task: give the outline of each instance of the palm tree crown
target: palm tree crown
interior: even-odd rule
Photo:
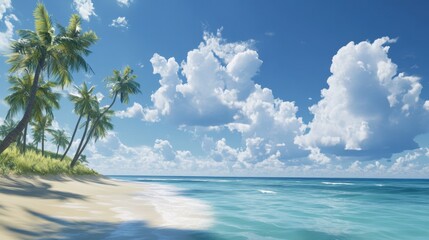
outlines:
[[[122,72],[118,70],[114,70],[112,76],[106,78],[107,85],[113,98],[115,99],[117,95],[120,95],[120,99],[121,103],[128,103],[130,94],[135,94],[140,93],[140,84],[134,80],[138,77],[133,74],[133,70],[127,65]]]
[[[0,144],[0,153],[2,153],[19,135],[28,123],[30,121],[37,90],[39,87],[39,77],[44,71],[50,77],[55,78],[57,83],[63,87],[71,83],[73,79],[70,71],[77,71],[82,69],[86,71],[92,71],[91,68],[85,60],[84,57],[89,55],[91,52],[88,48],[97,41],[97,37],[94,32],[90,31],[82,33],[80,25],[81,21],[79,15],[72,15],[67,28],[58,25],[59,33],[56,35],[51,19],[43,4],[39,3],[33,13],[35,20],[35,31],[27,30],[18,30],[17,32],[19,39],[11,43],[11,48],[12,52],[9,56],[7,62],[11,65],[10,72],[17,72],[26,69],[34,73],[34,78],[24,115],[16,128],[9,133]]]
[[[93,86],[89,88],[88,87],[86,83],[85,82],[80,86],[82,87],[75,86],[76,93],[73,93],[69,94],[69,97],[70,101],[74,103],[74,112],[79,115],[86,115],[98,108],[98,101],[95,95],[94,96],[94,91],[95,87]]]
[[[83,152],[85,148],[90,140],[94,135],[94,131],[96,131],[97,126],[102,118],[111,108],[114,104],[119,94],[121,103],[128,103],[130,94],[135,94],[140,93],[140,84],[135,81],[137,77],[129,66],[126,66],[122,72],[118,70],[113,70],[113,75],[106,79],[107,85],[110,89],[110,93],[113,99],[110,105],[104,109],[101,113],[93,122],[86,139],[82,147],[79,147],[72,161],[71,166],[74,166],[79,157]]]
[[[19,111],[24,111],[28,104],[29,96],[31,93],[31,89],[34,81],[33,74],[26,70],[22,76],[9,76],[9,83],[13,86],[8,90],[12,93],[6,97],[5,101],[9,104],[10,108],[7,114],[6,118],[11,118],[15,116]],[[55,85],[53,82],[45,81],[41,78],[39,79],[41,83],[36,93],[34,101],[33,112],[30,117],[30,122],[32,118],[33,119],[39,119],[44,115],[48,115],[53,118],[53,108],[59,109],[59,102],[60,94],[52,91],[52,89]],[[26,145],[27,131],[28,124],[24,126],[23,139],[23,152],[25,153],[26,149]]]
[[[32,122],[33,129],[33,136],[38,136],[40,137],[40,141],[42,145],[42,156],[44,153],[44,144],[46,140],[46,135],[45,133],[52,124],[53,119],[48,115],[45,115],[38,119],[34,122]]]
[[[48,129],[48,132],[51,134],[52,138],[51,142],[57,146],[56,156],[58,156],[59,149],[60,147],[64,149],[69,143],[69,141],[66,133],[65,130],[56,130]]]
[[[33,78],[32,74],[27,71],[22,77],[12,76],[9,77],[9,83],[13,86],[8,90],[12,93],[6,97],[5,101],[9,104],[10,108],[7,114],[6,118],[10,118],[15,116],[20,111],[24,111],[28,103],[28,97],[30,94],[34,78]],[[53,116],[52,110],[60,108],[59,102],[60,94],[53,92],[52,88],[56,85],[52,82],[46,81],[46,82],[40,79],[41,84],[37,90],[33,109],[32,118],[39,118],[45,114]]]
[[[12,130],[16,127],[17,123],[12,119],[8,118],[10,119],[6,119],[2,125],[0,127],[0,137],[3,138]]]
[[[90,126],[94,128],[93,135],[94,141],[97,141],[98,139],[106,137],[108,131],[113,129],[112,118],[113,114],[114,116],[114,112],[113,110],[109,110],[104,114],[103,114],[99,120],[97,125],[93,125],[96,123],[92,121],[93,126]],[[104,109],[99,109],[98,111],[94,112],[94,118],[96,119],[103,113]]]
[[[71,146],[77,131],[80,123],[83,117],[88,116],[92,112],[99,108],[99,104],[95,95],[93,94],[95,87],[88,88],[85,82],[80,86],[82,87],[75,86],[76,93],[69,94],[69,98],[74,104],[74,111],[79,117],[74,130],[68,146],[62,156],[61,160],[63,160],[67,154]]]

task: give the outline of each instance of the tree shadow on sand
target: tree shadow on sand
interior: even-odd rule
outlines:
[[[64,182],[71,181],[75,181],[83,183],[92,183],[113,186],[117,185],[113,182],[104,180],[109,179],[101,176],[89,176],[67,177],[61,176],[35,177],[27,176],[23,179],[29,179],[29,181],[24,181],[21,179],[12,178],[7,176],[2,176],[3,179],[0,178],[0,193],[29,197],[39,198],[44,199],[56,199],[60,200],[75,199],[85,200],[87,198],[80,194],[72,193],[64,191],[53,190],[51,184],[41,181],[40,179],[52,180]]]
[[[51,185],[47,183],[43,182],[39,180],[33,179],[31,181],[18,181],[12,178],[8,177],[3,177],[7,181],[1,180],[0,183],[0,193],[12,195],[15,195],[29,197],[45,199],[56,199],[60,200],[73,199],[78,199],[85,200],[85,197],[82,195],[63,191],[53,190]]]
[[[53,217],[41,213],[26,209],[26,212],[40,219],[39,223],[36,222],[34,226],[27,229],[15,227],[11,225],[2,227],[20,236],[19,239],[27,240],[28,239],[36,239],[51,240],[55,239],[62,240],[96,240],[100,239],[113,240],[162,240],[210,240],[217,240],[222,239],[214,234],[204,231],[186,230],[167,228],[158,228],[149,226],[143,221],[131,221],[119,223],[71,220],[66,220]],[[36,226],[37,230],[30,230]]]

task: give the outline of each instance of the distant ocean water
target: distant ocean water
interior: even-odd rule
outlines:
[[[342,179],[290,178],[236,178],[204,177],[164,177],[142,176],[110,176],[113,178],[130,181],[154,183],[175,187],[175,194],[195,199],[208,204],[213,212],[213,222],[203,231],[196,231],[185,239],[220,240],[246,240],[360,240],[429,240],[429,180],[383,179]],[[165,239],[175,239],[169,235]]]

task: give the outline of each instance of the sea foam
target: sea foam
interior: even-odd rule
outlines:
[[[331,185],[355,185],[353,183],[349,183],[339,182],[322,182],[322,184]]]
[[[269,190],[260,189],[260,190],[257,191],[264,194],[276,194],[277,192]]]
[[[153,206],[162,219],[162,223],[157,227],[193,230],[204,230],[209,228],[213,222],[213,214],[210,206],[204,202],[200,200],[179,195],[180,189],[172,186],[168,186],[160,184],[146,184],[144,192],[142,192],[137,196],[134,199],[145,201]]]

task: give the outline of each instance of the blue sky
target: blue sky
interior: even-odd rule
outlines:
[[[104,97],[101,104],[108,104],[110,100],[102,80],[114,70],[129,65],[134,69],[142,88],[142,94],[132,97],[128,105],[116,105],[115,129],[104,139],[90,146],[86,151],[91,166],[102,173],[113,174],[235,175],[260,176],[429,177],[429,138],[427,124],[429,109],[429,82],[429,50],[426,45],[429,30],[424,24],[429,22],[428,4],[424,1],[196,1],[88,0],[61,1],[44,0],[54,22],[65,25],[73,12],[82,15],[84,30],[93,29],[100,38],[88,60],[94,71],[93,75],[75,74],[75,85],[85,81],[93,84]],[[5,56],[10,39],[15,39],[14,29],[33,28],[32,12],[36,4],[21,0],[1,0],[0,50]],[[61,110],[56,113],[56,127],[64,128],[71,132],[77,118],[72,112],[72,105],[63,97]],[[2,85],[0,96],[7,96],[7,63],[0,65]],[[0,117],[7,115],[7,105],[1,104]],[[65,96],[71,89],[62,90]]]

